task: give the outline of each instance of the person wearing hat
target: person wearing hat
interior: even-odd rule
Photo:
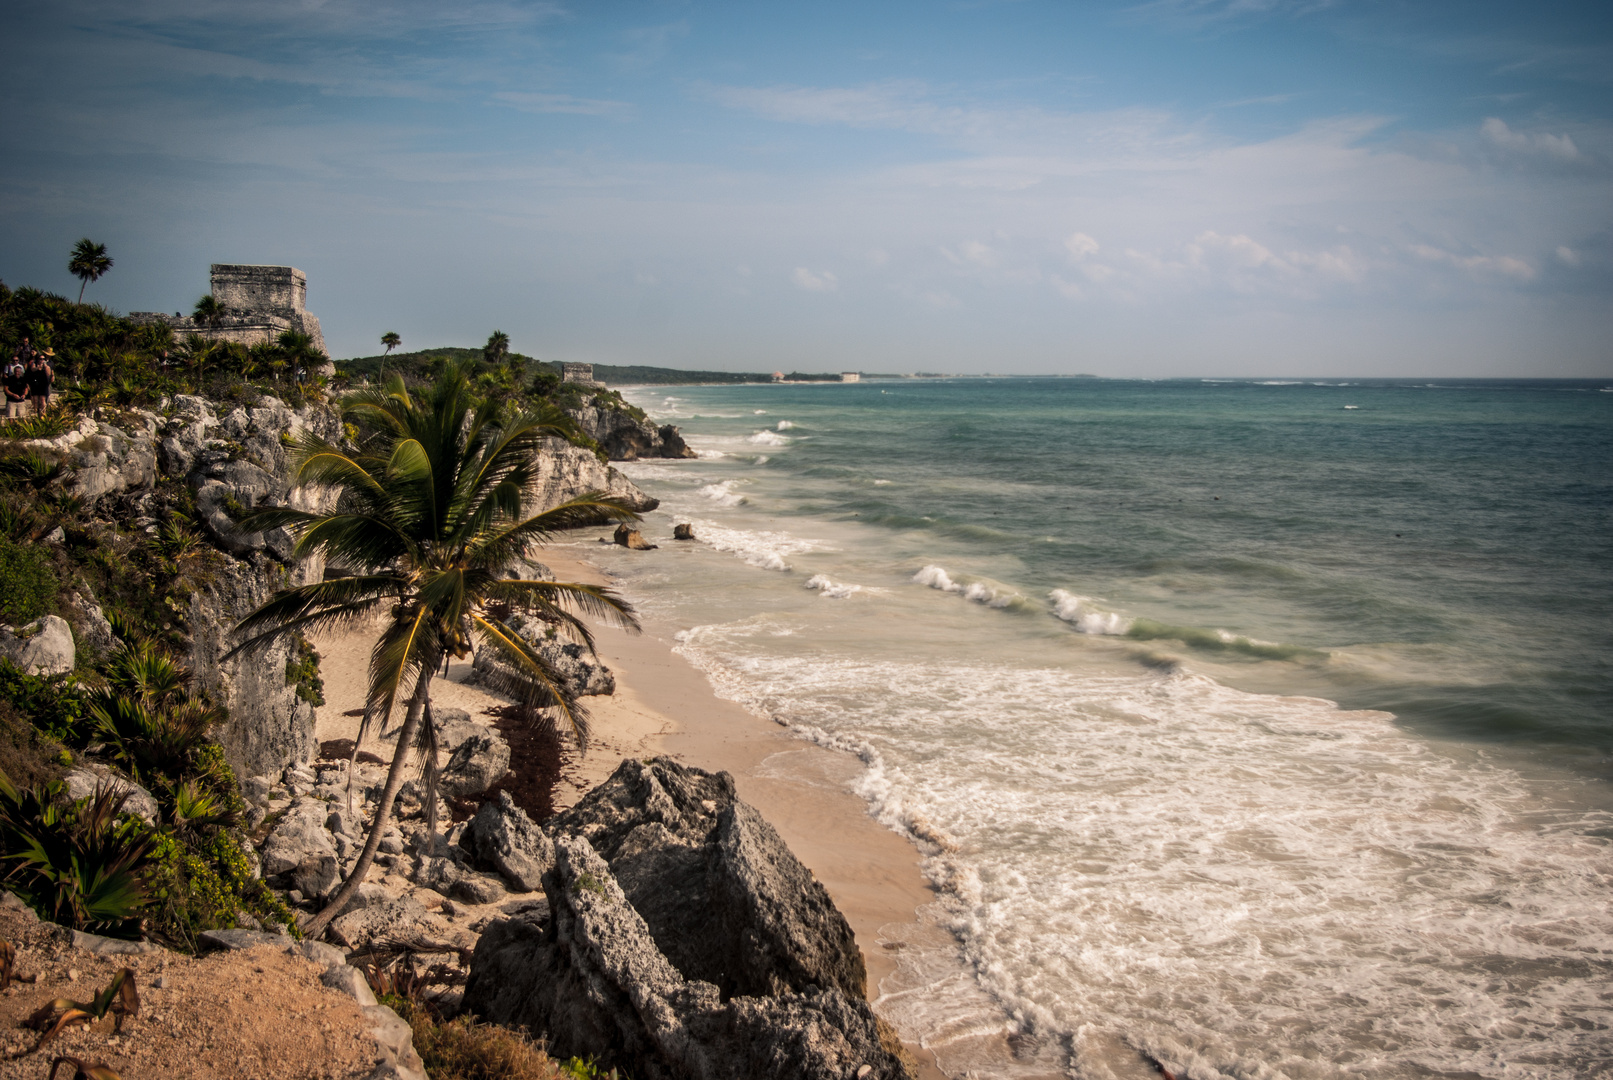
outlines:
[[[3,376],[6,404],[6,418],[11,419],[22,416],[26,405],[27,385],[25,370],[18,350],[5,367]]]
[[[54,349],[47,348],[41,353],[36,353],[27,367],[25,374],[29,401],[33,403],[35,416],[43,416],[48,408],[49,398],[54,377],[54,372],[49,362],[54,356]]]

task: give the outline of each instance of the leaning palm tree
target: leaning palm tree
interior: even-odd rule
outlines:
[[[380,340],[385,348],[385,353],[388,354],[396,348],[400,346],[402,340],[399,334],[393,331],[387,331],[382,335]]]
[[[504,621],[515,611],[532,613],[592,650],[593,639],[581,616],[606,619],[636,629],[632,607],[609,590],[589,585],[500,577],[503,570],[561,529],[637,519],[624,504],[595,493],[534,513],[538,476],[536,458],[546,438],[571,433],[571,420],[556,409],[522,413],[473,395],[462,366],[450,363],[434,383],[413,393],[396,377],[383,389],[358,391],[343,400],[344,419],[372,433],[355,449],[308,437],[297,446],[297,484],[342,488],[340,508],[327,514],[271,507],[243,517],[240,527],[253,531],[283,526],[295,533],[299,555],[320,553],[356,570],[356,574],[284,590],[238,624],[238,654],[299,633],[348,624],[380,612],[385,620],[371,654],[366,707],[357,742],[362,742],[372,722],[385,729],[401,696],[406,702],[403,725],[365,847],[342,888],[306,929],[315,938],[355,893],[373,860],[403,778],[406,760],[418,741],[425,748],[429,827],[434,831],[435,732],[429,717],[430,682],[447,657],[465,658],[475,642],[496,651],[510,671],[500,689],[559,721],[585,749],[588,717],[548,661]]]
[[[77,302],[82,303],[84,290],[89,282],[97,280],[113,267],[113,260],[109,256],[105,245],[93,242],[88,238],[83,238],[75,244],[70,256],[69,271],[81,280],[81,291]]]

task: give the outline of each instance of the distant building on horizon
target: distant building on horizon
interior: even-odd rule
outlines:
[[[606,384],[595,379],[592,364],[582,363],[560,363],[562,383],[570,383],[590,387],[603,388]]]
[[[166,324],[180,337],[194,335],[206,340],[229,341],[248,346],[276,340],[287,329],[307,334],[319,352],[328,354],[318,318],[305,310],[307,276],[295,267],[245,264],[211,264],[210,271],[211,296],[223,309],[215,321],[202,321],[181,313],[131,312],[129,318],[138,322]]]
[[[856,372],[842,372],[839,377],[841,382],[846,383],[853,383],[860,382],[860,373]]]

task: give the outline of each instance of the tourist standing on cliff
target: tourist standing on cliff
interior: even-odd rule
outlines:
[[[54,354],[54,350],[48,349],[41,353],[35,353],[25,372],[28,399],[33,403],[35,416],[43,416],[48,408],[49,398],[54,377],[54,372],[48,361]]]
[[[24,366],[19,357],[20,349],[5,368],[3,380],[6,398],[6,419],[19,418],[23,413],[27,395],[27,380]]]

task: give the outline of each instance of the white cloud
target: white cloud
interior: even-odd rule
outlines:
[[[833,292],[838,290],[839,284],[837,276],[828,270],[816,274],[804,267],[797,267],[792,274],[792,280],[800,288],[808,291],[819,292]]]
[[[963,254],[966,259],[978,265],[989,268],[996,267],[1000,261],[996,252],[986,244],[976,241],[969,241],[962,245]]]
[[[629,103],[609,100],[578,98],[571,95],[501,91],[491,94],[492,100],[524,112],[544,114],[569,114],[629,118],[635,110]]]
[[[1566,246],[1557,246],[1555,253],[1559,261],[1568,267],[1577,268],[1582,264],[1582,259],[1578,252]]]
[[[1484,121],[1481,128],[1483,134],[1498,146],[1515,152],[1542,155],[1565,161],[1575,161],[1581,157],[1578,147],[1568,135],[1556,135],[1544,132],[1528,133],[1513,130],[1502,119],[1491,117]]]
[[[1432,262],[1444,263],[1464,269],[1495,273],[1523,280],[1532,280],[1537,273],[1534,267],[1525,260],[1514,256],[1459,256],[1451,252],[1425,244],[1414,244],[1410,249],[1418,258]]]
[[[1079,261],[1097,253],[1100,249],[1099,243],[1089,235],[1078,231],[1072,234],[1064,241],[1064,245],[1074,260]]]

